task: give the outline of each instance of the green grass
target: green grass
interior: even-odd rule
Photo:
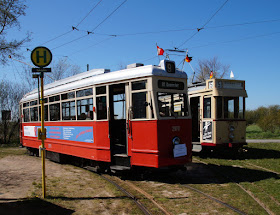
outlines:
[[[258,125],[255,124],[247,126],[246,131],[246,138],[249,139],[280,139],[280,131],[278,130],[277,132],[273,133],[269,131],[266,132],[261,129]]]
[[[26,153],[26,149],[22,148],[16,147],[13,145],[0,145],[0,158],[2,158],[6,156],[13,155],[24,155]]]
[[[266,212],[255,203],[253,199],[249,196],[236,185],[231,183],[231,180],[241,185],[250,192],[275,214],[280,214],[280,209],[279,205],[280,199],[280,188],[279,179],[280,175],[269,171],[269,170],[280,173],[280,143],[249,143],[247,147],[247,152],[243,154],[243,159],[237,159],[221,158],[221,156],[209,157],[204,159],[199,157],[198,159],[208,163],[210,163],[211,168],[217,172],[217,177],[222,177],[226,176],[229,178],[225,178],[225,185],[231,185],[230,189],[226,187],[222,187],[218,184],[212,186],[211,194],[217,197],[221,196],[220,192],[223,188],[225,193],[229,193],[228,199],[224,199],[238,208],[242,209],[249,214],[266,214]],[[200,185],[200,188],[207,190],[206,185]],[[229,192],[234,189],[234,193],[230,193]],[[236,199],[233,202],[232,199]],[[251,204],[248,204],[249,200]]]

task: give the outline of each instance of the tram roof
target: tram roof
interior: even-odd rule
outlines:
[[[239,96],[248,97],[245,87],[245,82],[244,80],[226,79],[209,79],[204,82],[194,83],[188,86],[188,91],[189,95],[193,94],[197,94],[201,93],[210,92],[215,96]]]
[[[95,85],[127,80],[145,77],[154,76],[166,77],[177,78],[187,78],[187,74],[184,72],[177,69],[175,73],[168,73],[165,69],[165,64],[166,60],[162,60],[158,66],[154,65],[139,66],[137,67],[114,71],[110,71],[109,69],[95,69],[85,72],[63,79],[51,83],[44,86],[44,95],[47,96],[64,92],[85,87]],[[34,90],[24,95],[20,102],[24,102],[38,98],[38,89],[34,89]]]

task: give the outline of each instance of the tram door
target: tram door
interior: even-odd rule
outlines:
[[[201,119],[200,112],[200,97],[192,97],[191,99],[190,97],[190,102],[192,117],[192,142],[200,142],[200,123]]]
[[[110,86],[109,91],[109,130],[110,136],[111,154],[112,156],[117,155],[127,155],[127,146],[126,125],[126,103],[125,84],[116,84]]]

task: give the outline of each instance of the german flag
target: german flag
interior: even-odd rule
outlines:
[[[192,57],[189,57],[187,53],[185,60],[185,61],[189,63],[190,62],[192,61]]]
[[[214,78],[213,77],[213,71],[211,71],[210,74],[210,79]]]

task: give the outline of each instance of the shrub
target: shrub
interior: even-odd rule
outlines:
[[[267,108],[262,108],[261,110],[257,109],[257,111],[259,110],[258,114],[260,114],[260,116],[257,122],[257,123],[262,130],[265,131],[269,131],[273,133],[279,130],[280,130],[280,106],[278,105],[272,105],[274,106],[270,106]]]

